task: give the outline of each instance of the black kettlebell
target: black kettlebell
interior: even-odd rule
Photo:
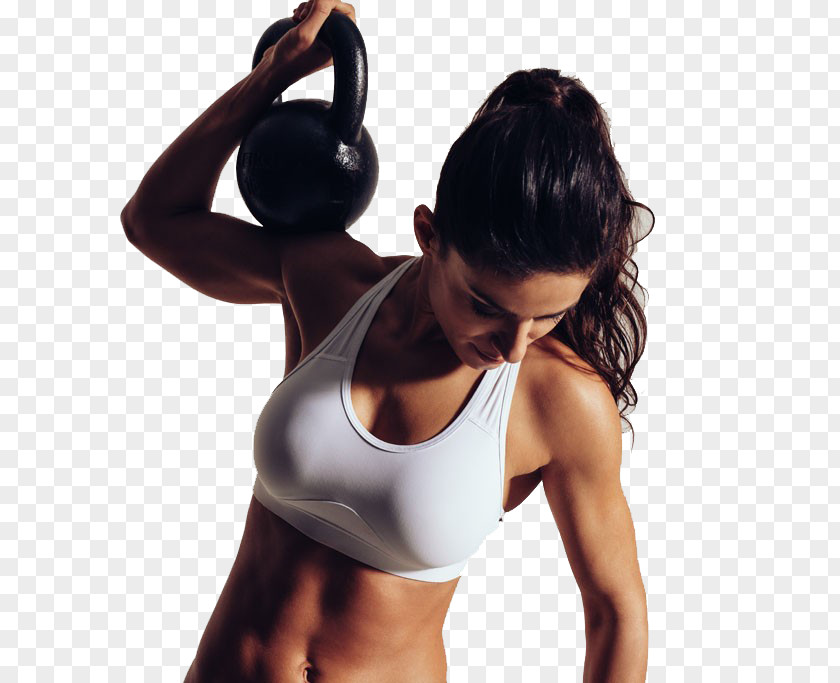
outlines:
[[[236,170],[239,189],[250,212],[265,227],[286,232],[344,231],[360,217],[372,199],[378,179],[378,159],[372,139],[362,124],[367,98],[367,59],[363,39],[355,23],[343,14],[331,13],[316,36],[327,45],[333,56],[334,78],[334,101],[301,99],[284,102],[278,97],[266,113],[242,139],[236,162]],[[290,17],[270,25],[258,42],[251,69],[259,63],[265,51],[297,24]]]

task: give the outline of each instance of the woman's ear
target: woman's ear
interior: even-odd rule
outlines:
[[[429,208],[425,205],[421,204],[415,209],[414,216],[414,231],[419,245],[424,254],[433,255],[437,255],[438,246],[439,245],[433,224],[433,214]]]

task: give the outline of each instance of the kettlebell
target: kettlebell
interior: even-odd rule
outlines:
[[[244,201],[251,214],[266,228],[295,233],[345,230],[361,216],[372,199],[378,179],[378,159],[372,139],[362,124],[367,98],[367,59],[363,39],[355,23],[344,15],[333,12],[325,21],[317,37],[327,45],[333,55],[334,77],[334,101],[300,99],[283,102],[279,96],[241,141],[236,162],[237,183]],[[268,27],[258,42],[252,64],[252,70],[260,62],[265,51],[296,25],[292,18],[279,20]]]

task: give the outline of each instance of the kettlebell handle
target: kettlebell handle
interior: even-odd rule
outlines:
[[[357,26],[349,17],[333,11],[321,27],[317,37],[326,44],[333,57],[334,79],[334,97],[327,116],[328,123],[345,145],[352,146],[359,144],[366,104],[368,72],[366,51],[363,39]],[[291,18],[279,20],[270,26],[264,33],[257,45],[252,64],[252,71],[261,60],[264,52],[287,32],[299,24]]]

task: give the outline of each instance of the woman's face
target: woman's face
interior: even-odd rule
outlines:
[[[400,306],[407,313],[398,326],[405,344],[425,346],[445,342],[463,363],[475,369],[486,369],[505,362],[518,364],[524,357],[528,346],[551,332],[561,320],[566,310],[577,303],[590,281],[589,275],[576,273],[570,274],[543,273],[524,280],[513,280],[470,268],[453,248],[441,259],[438,240],[435,234],[433,212],[424,204],[415,208],[414,219],[415,236],[423,253],[417,274],[406,274],[405,297]]]
[[[562,319],[567,309],[576,304],[589,282],[589,277],[582,274],[565,274],[543,273],[524,280],[513,280],[474,270],[463,261],[454,249],[450,249],[446,261],[432,258],[428,288],[429,301],[439,324],[453,349],[464,363],[476,369],[496,366],[504,362],[517,363],[522,360],[529,345],[551,332]]]

